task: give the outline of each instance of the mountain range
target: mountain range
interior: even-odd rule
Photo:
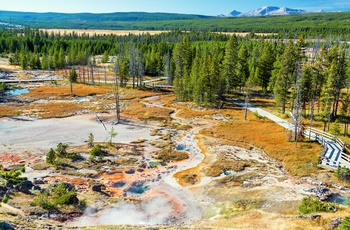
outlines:
[[[238,11],[234,10],[227,15],[221,15],[219,16],[238,17],[255,17],[264,16],[283,15],[288,15],[303,14],[308,13],[307,11],[299,9],[293,9],[285,7],[267,6],[265,6],[260,8],[243,13]],[[324,11],[318,11],[318,13],[322,12]]]

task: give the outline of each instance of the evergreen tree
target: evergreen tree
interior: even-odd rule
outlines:
[[[101,59],[102,64],[103,63],[107,63],[109,60],[109,58],[107,50],[105,50],[103,55]]]
[[[61,69],[65,67],[66,65],[65,54],[63,48],[61,47],[59,51],[57,63],[57,68],[60,68]]]
[[[276,103],[281,106],[281,111],[283,115],[286,109],[286,105],[289,99],[289,93],[288,91],[292,85],[295,81],[296,56],[294,47],[292,41],[289,42],[281,57],[277,61],[274,66],[276,67],[275,72],[276,76],[275,77],[274,94]]]
[[[20,60],[20,65],[23,70],[26,70],[28,67],[28,58],[27,54],[23,52],[21,55]]]
[[[240,79],[239,85],[241,88],[244,87],[246,82],[249,77],[249,69],[248,62],[249,56],[248,51],[245,44],[241,44],[238,54],[237,73],[237,75]]]
[[[222,68],[223,68],[222,74],[225,79],[227,79],[228,87],[229,91],[233,88],[235,88],[240,85],[241,80],[237,74],[238,53],[238,44],[236,35],[232,35],[230,39],[226,44],[225,49],[225,54]]]
[[[41,64],[41,69],[46,70],[48,70],[49,69],[49,65],[48,56],[44,53],[42,57]]]
[[[266,93],[269,85],[271,76],[272,76],[273,64],[275,60],[274,53],[270,43],[266,42],[264,42],[263,48],[260,54],[260,56],[257,63],[257,66],[255,74],[255,78],[258,85],[262,87],[263,92]]]
[[[54,164],[56,159],[56,155],[55,151],[51,148],[50,149],[46,156],[46,162],[49,164]]]
[[[73,94],[73,88],[72,90],[73,83],[76,83],[77,81],[77,74],[74,66],[73,66],[70,71],[69,77],[68,81],[69,79],[70,85],[70,93]]]
[[[186,85],[185,86],[184,78],[189,78],[190,71],[191,65],[192,54],[191,53],[191,46],[190,41],[188,36],[184,37],[182,42],[177,44],[176,45],[173,52],[173,58],[175,66],[175,72],[174,87],[176,94],[176,98],[179,100],[189,100],[186,97],[185,89]]]

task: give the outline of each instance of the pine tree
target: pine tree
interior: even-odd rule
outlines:
[[[57,63],[57,68],[60,68],[61,69],[65,67],[66,65],[65,54],[63,48],[61,47],[59,51]]]
[[[269,85],[271,76],[272,76],[273,64],[275,61],[274,52],[272,48],[270,43],[266,42],[264,42],[263,48],[260,54],[260,56],[257,63],[257,67],[255,75],[256,80],[259,86],[261,86],[264,93],[266,93]]]
[[[41,64],[41,69],[46,70],[50,69],[49,68],[48,58],[46,54],[44,53],[42,57]]]
[[[281,111],[283,115],[286,109],[286,105],[289,99],[289,93],[288,91],[292,85],[295,81],[296,57],[295,50],[292,41],[289,42],[281,57],[277,61],[274,66],[276,67],[275,72],[275,79],[274,90],[275,100],[277,104],[281,106]]]
[[[239,78],[239,85],[241,88],[244,87],[246,82],[249,77],[249,69],[248,62],[249,56],[248,51],[245,44],[241,44],[241,46],[238,53],[237,73],[237,75]]]
[[[241,80],[240,82],[239,76],[237,76],[237,72],[238,54],[238,44],[236,35],[232,35],[229,40],[226,44],[225,49],[225,54],[223,64],[223,69],[222,73],[223,77],[227,79],[228,87],[229,91],[231,91],[231,89],[235,88],[240,85]]]
[[[46,156],[46,162],[49,164],[54,164],[56,159],[56,155],[55,151],[51,148],[50,149]]]
[[[27,54],[23,52],[21,55],[20,60],[20,65],[23,70],[26,70],[28,67],[28,58]]]
[[[107,63],[109,60],[109,58],[107,50],[105,50],[103,55],[101,59],[102,64],[103,63]]]
[[[175,72],[174,87],[176,94],[176,98],[179,100],[189,100],[186,97],[185,89],[186,85],[185,86],[184,78],[189,78],[192,59],[191,48],[189,37],[185,36],[187,37],[184,37],[182,42],[177,44],[176,45],[173,51],[173,58],[175,66]]]
[[[73,66],[70,71],[69,77],[68,81],[69,79],[70,85],[70,93],[73,94],[73,88],[72,90],[73,83],[76,83],[77,81],[77,74],[74,66]]]

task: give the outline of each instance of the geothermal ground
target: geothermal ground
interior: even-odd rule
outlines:
[[[188,229],[323,229],[334,219],[349,214],[347,206],[339,204],[337,213],[325,213],[315,220],[307,217],[300,218],[298,208],[303,197],[315,195],[309,190],[320,185],[325,185],[341,197],[347,197],[348,193],[347,187],[335,182],[332,173],[326,170],[315,169],[313,162],[307,163],[308,171],[301,176],[291,174],[285,169],[286,163],[257,148],[255,143],[246,138],[228,138],[227,134],[240,132],[233,125],[246,124],[241,119],[242,109],[228,104],[221,110],[200,108],[188,103],[176,103],[171,92],[156,92],[124,89],[120,92],[122,117],[121,122],[116,125],[114,108],[115,104],[111,88],[105,85],[95,86],[76,85],[73,89],[74,95],[70,95],[66,83],[62,81],[58,84],[44,83],[20,86],[29,89],[28,93],[14,96],[6,94],[1,96],[0,141],[0,159],[4,169],[17,168],[24,165],[27,171],[21,175],[43,188],[62,182],[67,182],[77,190],[78,199],[87,201],[84,208],[66,207],[52,213],[50,218],[45,210],[29,205],[39,191],[32,191],[28,194],[16,193],[12,195],[10,200],[0,208],[0,219],[19,229],[65,228],[108,229],[148,229]],[[51,148],[55,149],[59,143],[68,143],[68,152],[80,154],[77,160],[62,159],[59,167],[46,163],[46,155]],[[94,135],[94,142],[102,147],[104,156],[93,161],[89,160],[90,149],[86,142],[90,133]],[[263,121],[275,131],[280,128],[271,122]],[[314,143],[307,145],[317,151],[321,150],[320,146]],[[249,119],[255,123],[255,118],[250,113]]]

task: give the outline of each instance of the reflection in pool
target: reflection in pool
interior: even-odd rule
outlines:
[[[6,93],[11,95],[13,96],[17,96],[22,94],[30,92],[29,91],[29,90],[25,88],[21,88],[23,89],[17,89],[7,90],[5,91]]]

